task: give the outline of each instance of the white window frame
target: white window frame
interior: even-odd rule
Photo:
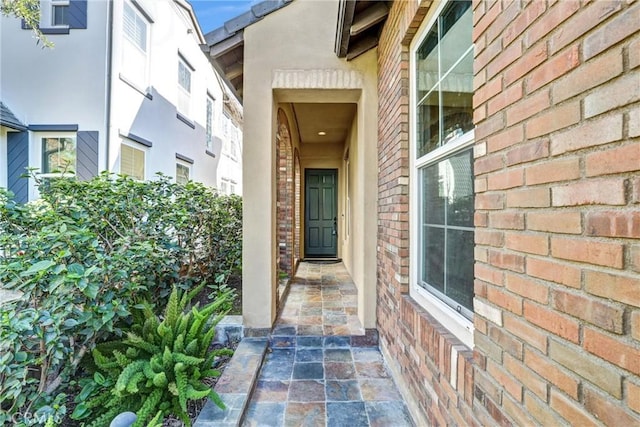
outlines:
[[[193,76],[195,71],[188,61],[179,52],[178,57],[178,65],[177,86],[178,94],[177,109],[179,113],[186,117],[190,117],[192,108]],[[189,79],[188,88],[184,86],[181,80],[181,69],[188,73]]]
[[[119,156],[119,173],[123,175],[122,166],[122,147],[125,146],[143,153],[144,157],[143,164],[143,175],[141,179],[132,175],[127,174],[127,176],[140,181],[144,181],[147,179],[148,161],[148,151],[145,147],[141,147],[140,145],[125,139],[121,139],[121,142]]]
[[[176,183],[181,184],[186,184],[186,182],[182,183],[178,181],[178,169],[179,167],[183,167],[187,169],[188,173],[187,178],[187,182],[193,179],[192,176],[192,165],[186,162],[177,159],[176,162],[176,172],[175,179]]]
[[[39,164],[39,173],[37,174],[39,178],[48,178],[71,177],[75,176],[77,173],[78,164],[77,141],[77,132],[39,132],[33,134],[34,140],[37,145],[36,151],[39,157],[36,164]],[[44,163],[45,159],[43,147],[43,138],[70,138],[74,140],[76,153],[74,172],[60,173],[56,172],[46,173],[42,172],[44,169]]]
[[[206,120],[206,124],[205,143],[206,149],[212,152],[213,148],[215,123],[215,98],[208,93],[206,99],[205,110],[207,115]],[[211,108],[209,109],[209,104]]]
[[[437,19],[450,1],[443,1],[423,23],[410,45],[409,65],[410,77],[410,107],[409,111],[410,143],[410,235],[417,237],[411,239],[410,248],[410,296],[467,346],[473,350],[474,344],[474,327],[473,322],[462,315],[434,294],[424,289],[418,284],[420,280],[421,253],[420,228],[419,220],[421,215],[420,209],[421,191],[420,179],[420,169],[430,164],[435,164],[439,161],[460,151],[473,146],[475,139],[473,130],[469,131],[451,142],[417,158],[417,116],[416,107],[417,101],[416,84],[416,53],[427,34],[436,23]]]
[[[149,83],[151,24],[145,13],[141,10],[137,4],[127,0],[123,1],[122,16],[122,39],[121,70],[127,82],[134,85],[141,93],[146,93]],[[135,22],[141,21],[145,26],[145,43],[144,50],[135,39],[125,31],[125,7],[129,7],[133,12],[135,16]],[[126,68],[128,64],[132,62],[132,59],[127,57],[127,52],[140,55],[143,59],[144,69],[142,74],[138,76],[130,69]]]
[[[49,21],[51,26],[56,28],[61,27],[68,27],[70,24],[55,24],[55,11],[56,7],[66,7],[67,17],[67,21],[68,19],[69,4],[70,4],[69,0],[52,0],[50,10],[51,16]]]

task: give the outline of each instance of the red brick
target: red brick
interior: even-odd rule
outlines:
[[[640,203],[640,177],[631,180],[631,202],[636,204]]]
[[[529,411],[530,415],[536,419],[542,426],[559,426],[561,419],[556,416],[554,412],[550,410],[548,404],[542,401],[534,395],[530,393],[525,393],[525,408]]]
[[[564,291],[557,290],[553,292],[553,307],[562,312],[584,320],[605,330],[619,334],[623,334],[623,325],[624,309],[615,305],[594,299],[593,297],[580,294],[575,294]]]
[[[522,53],[522,45],[519,43],[514,43],[505,49],[488,64],[487,69],[488,76],[493,76],[497,75],[506,67],[521,57]]]
[[[500,211],[498,212],[491,212],[489,215],[489,225],[491,228],[504,229],[513,229],[520,230],[524,229],[524,214],[520,212]]]
[[[524,169],[520,168],[521,169],[509,169],[501,172],[497,172],[493,173],[488,176],[488,190],[499,190],[512,188],[522,186],[524,182]]]
[[[621,49],[615,49],[599,57],[578,67],[576,70],[568,74],[560,80],[554,83],[552,90],[553,103],[558,103],[600,85],[622,73],[623,69],[623,58]]]
[[[570,375],[566,373],[553,362],[536,352],[525,348],[525,364],[541,376],[549,381],[555,386],[566,393],[574,399],[578,399],[578,389],[579,381]]]
[[[499,231],[476,230],[474,234],[475,238],[475,243],[478,245],[484,245],[498,247],[502,246],[504,242],[504,232]]]
[[[565,74],[579,65],[579,45],[574,45],[561,54],[555,56],[545,63],[531,72],[531,74],[527,77],[526,90],[527,93],[531,93],[551,82],[561,76]]]
[[[523,276],[507,272],[505,276],[505,285],[507,289],[516,294],[528,299],[544,304],[548,303],[549,295],[549,287],[537,281]]]
[[[583,346],[587,351],[636,375],[640,375],[640,345],[629,346],[623,343],[618,339],[613,338],[597,331],[591,328],[584,328]]]
[[[522,99],[522,100],[510,106],[506,110],[506,125],[511,126],[524,120],[544,110],[550,106],[550,98],[548,90],[544,90],[534,95]]]
[[[504,119],[502,114],[496,114],[481,122],[476,122],[477,124],[474,132],[476,141],[480,141],[488,136],[489,136],[498,132],[504,128]]]
[[[501,194],[492,194],[485,193],[476,195],[475,200],[475,209],[482,210],[488,210],[503,209],[504,205],[504,196]]]
[[[508,233],[505,237],[505,246],[509,249],[521,252],[530,253],[540,255],[547,255],[549,250],[548,247],[548,237],[543,235],[538,234]]]
[[[594,271],[585,271],[585,290],[590,293],[613,301],[640,307],[640,280],[635,276],[624,276],[605,273]]]
[[[546,401],[547,397],[547,383],[534,372],[522,364],[522,362],[507,354],[504,358],[504,366],[511,375],[521,381],[524,386],[542,399]]]
[[[491,153],[513,146],[523,141],[524,135],[524,128],[521,124],[517,126],[511,127],[505,131],[491,136],[487,138],[487,150]]]
[[[631,426],[640,424],[640,417],[627,411],[618,403],[610,398],[610,396],[604,396],[590,387],[585,387],[583,392],[584,394],[584,405],[586,410],[597,418],[602,423],[607,426]]]
[[[640,171],[640,143],[635,143],[611,148],[611,149],[590,154],[586,156],[585,166],[586,176],[595,176],[602,175],[625,172]]]
[[[585,60],[594,56],[640,30],[640,6],[636,4],[614,18],[605,25],[599,28],[585,39],[583,43],[583,53]]]
[[[621,115],[612,115],[596,121],[590,121],[584,122],[579,125],[564,132],[557,134],[551,136],[551,154],[555,156],[566,152],[578,150],[617,141],[622,139],[623,121]]]
[[[506,164],[509,166],[522,163],[529,162],[543,158],[549,157],[549,143],[548,139],[540,139],[524,144],[519,145],[510,150],[506,154]]]
[[[593,1],[579,13],[574,16],[562,26],[562,31],[556,31],[551,38],[549,42],[552,52],[555,53],[571,42],[585,34],[602,22],[609,16],[621,9],[621,2],[605,2]]]
[[[487,367],[487,373],[493,378],[500,384],[504,387],[504,388],[512,397],[518,401],[522,402],[522,387],[518,381],[506,372],[503,370],[505,369],[491,360],[488,360]]]
[[[551,252],[553,256],[557,258],[598,265],[617,268],[623,268],[623,245],[618,243],[609,243],[592,240],[582,239],[572,239],[561,237],[551,237]]]
[[[547,45],[543,43],[526,50],[524,55],[505,71],[504,76],[504,83],[507,88],[510,85],[520,79],[548,58]]]
[[[582,426],[593,426],[595,427],[600,425],[584,408],[580,403],[567,397],[563,394],[552,388],[551,391],[550,402],[550,406],[566,420],[568,424]]]
[[[509,395],[504,395],[502,401],[502,406],[507,414],[512,418],[516,426],[525,426],[534,425],[536,422],[531,416],[530,414],[526,412],[524,407],[518,403],[513,400]]]
[[[499,15],[502,11],[502,3],[498,0],[477,23],[474,20],[473,31],[473,38],[474,42],[481,34],[483,34]]]
[[[530,322],[558,336],[575,343],[579,343],[579,333],[580,327],[578,322],[540,305],[532,303],[525,299],[524,304],[524,318]]]
[[[523,88],[522,81],[521,81],[514,84],[508,88],[502,91],[496,96],[489,100],[488,105],[488,109],[487,111],[489,115],[492,115],[517,101],[521,99],[523,95]]]
[[[629,408],[633,410],[640,415],[640,386],[631,382],[627,381],[626,383],[627,387],[627,393],[626,391],[627,400],[627,404]]]
[[[525,181],[527,185],[533,185],[553,182],[574,180],[580,178],[580,159],[576,157],[572,158],[564,158],[556,160],[547,161],[531,165],[526,168]]]
[[[629,45],[627,49],[629,69],[631,70],[639,66],[640,66],[640,39],[637,39]]]
[[[527,230],[543,231],[555,233],[578,234],[582,234],[582,222],[580,212],[572,212],[553,211],[549,212],[531,212],[527,213],[526,222],[527,220]]]
[[[552,205],[556,207],[591,205],[622,205],[626,204],[624,179],[608,179],[606,180],[596,180],[582,181],[567,185],[552,188],[551,193]],[[509,200],[507,194],[507,205]]]
[[[608,111],[622,107],[640,100],[640,90],[639,77],[637,73],[630,73],[602,86],[584,98],[584,117],[589,118],[603,113]]]
[[[476,56],[474,60],[474,70],[485,70],[486,74],[486,65],[502,51],[502,40],[498,39],[489,44],[478,54]],[[492,75],[488,77],[493,77]]]
[[[487,227],[488,223],[488,212],[480,212],[476,211],[475,213],[474,211],[474,226],[477,227]]]
[[[485,177],[483,178],[475,179],[474,182],[475,193],[481,193],[487,191],[487,178]]]
[[[503,31],[521,12],[521,7],[519,2],[508,2],[503,6],[503,10],[493,23],[487,29],[487,39],[492,40],[499,36]]]
[[[541,40],[544,36],[554,29],[559,28],[561,23],[580,9],[580,3],[577,1],[560,1],[553,7],[549,9],[549,13],[545,14],[544,18],[539,20],[532,25],[525,35],[526,46],[529,47]]]
[[[572,126],[580,121],[580,106],[579,102],[573,102],[552,109],[544,113],[533,118],[526,123],[526,138],[531,139],[537,137],[562,129]]]
[[[581,270],[572,266],[567,265],[553,261],[533,258],[528,258],[527,262],[526,271],[531,276],[561,284],[574,288],[579,288],[581,281]]]
[[[487,266],[483,264],[476,264],[474,268],[475,278],[482,280],[486,282],[501,286],[503,285],[504,277],[504,272],[498,269]]]
[[[490,285],[487,289],[487,300],[504,309],[518,315],[522,315],[522,298],[505,292],[501,289]]]
[[[476,176],[484,174],[488,172],[492,172],[496,170],[504,168],[504,160],[501,155],[495,154],[490,156],[486,156],[475,160],[473,169]]]
[[[524,321],[522,317],[511,314],[505,312],[503,316],[504,328],[527,344],[545,353],[547,348],[547,341],[548,333],[536,327],[531,326],[528,322]]]
[[[499,77],[492,80],[475,91],[473,95],[473,106],[476,107],[482,104],[502,91],[502,79],[503,78]]]
[[[632,238],[640,239],[640,210],[634,210],[632,211],[595,211],[587,213],[585,220],[585,230],[587,235],[596,236]]]
[[[526,28],[534,22],[539,16],[543,14],[546,8],[546,5],[544,1],[532,1],[524,10],[505,30],[503,34],[503,43],[507,45],[517,38],[521,36]]]
[[[510,208],[519,207],[550,207],[550,193],[548,188],[534,188],[533,189],[517,190],[510,190],[507,194],[506,206]]]

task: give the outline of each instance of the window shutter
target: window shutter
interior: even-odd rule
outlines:
[[[29,156],[28,132],[22,132],[9,132],[7,136],[8,182],[8,189],[15,194],[15,201],[19,203],[26,203],[28,200],[28,180],[20,176],[25,173],[28,166]]]
[[[99,134],[97,131],[79,131],[77,134],[77,177],[81,180],[88,180],[97,175],[98,173],[98,168]]]
[[[87,0],[70,0],[69,3],[68,14],[68,18],[69,28],[74,29],[87,29]]]

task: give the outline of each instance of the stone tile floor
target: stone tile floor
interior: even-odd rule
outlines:
[[[399,427],[414,426],[404,403],[388,371],[377,345],[375,331],[365,331],[357,317],[357,291],[343,264],[318,264],[302,263],[291,285],[287,299],[270,337],[269,347],[250,402],[244,416],[243,426],[312,426],[331,427],[388,426]]]

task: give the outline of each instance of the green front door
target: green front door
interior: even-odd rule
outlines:
[[[310,257],[337,257],[337,169],[306,169],[305,174],[305,256]]]

